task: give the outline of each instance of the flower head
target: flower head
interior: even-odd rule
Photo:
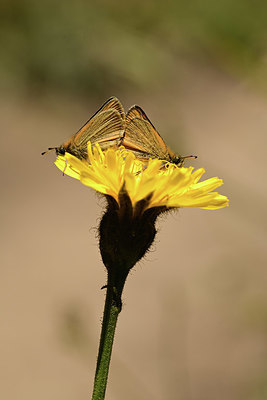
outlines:
[[[134,154],[130,151],[126,151],[123,147],[117,148],[110,148],[104,152],[97,143],[92,149],[90,142],[88,144],[88,161],[82,161],[67,152],[63,157],[59,155],[55,163],[58,168],[66,174],[81,181],[85,185],[90,187],[106,195],[112,196],[119,205],[119,195],[123,187],[131,200],[133,210],[140,201],[149,198],[143,211],[150,208],[159,207],[171,208],[176,207],[195,207],[212,210],[228,206],[228,201],[227,197],[212,191],[223,184],[222,180],[216,177],[211,178],[200,182],[200,179],[205,172],[204,167],[194,171],[193,167],[186,168],[177,166],[170,163],[163,165],[162,160],[156,159],[151,159],[145,163],[136,158]]]
[[[177,166],[170,163],[164,164],[162,160],[154,159],[144,162],[135,157],[133,153],[122,148],[110,148],[103,152],[98,144],[92,147],[89,141],[88,146],[88,160],[81,160],[66,152],[64,156],[58,155],[55,165],[66,174],[81,181],[84,185],[88,186],[105,195],[108,202],[108,207],[102,218],[99,229],[100,247],[102,258],[114,286],[122,290],[128,272],[145,254],[153,242],[156,234],[155,221],[161,213],[176,207],[197,207],[207,209],[215,209],[224,207],[228,205],[228,198],[212,191],[223,184],[222,180],[218,178],[213,178],[200,182],[201,178],[205,171],[202,167],[194,172],[192,167],[186,168]]]

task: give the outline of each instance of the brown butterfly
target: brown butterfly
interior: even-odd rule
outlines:
[[[121,144],[127,149],[131,150],[139,159],[147,160],[150,158],[155,158],[181,166],[182,166],[186,158],[197,158],[197,156],[192,156],[192,155],[183,157],[174,153],[166,144],[143,110],[137,105],[131,107],[127,113],[125,130]]]
[[[73,136],[59,147],[48,148],[48,151],[43,152],[42,155],[47,153],[49,151],[55,149],[57,155],[63,155],[67,152],[70,153],[80,159],[87,159],[88,156],[87,151],[87,145],[89,140],[92,145],[99,143],[102,151],[111,146],[117,146],[121,144],[125,129],[125,115],[123,107],[117,98],[111,96],[101,107]]]

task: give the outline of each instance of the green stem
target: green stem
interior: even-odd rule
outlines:
[[[99,347],[93,392],[91,400],[104,400],[105,396],[110,362],[115,331],[118,317],[121,310],[121,295],[126,277],[115,285],[113,277],[108,276],[108,283],[106,287],[107,288],[102,327]]]

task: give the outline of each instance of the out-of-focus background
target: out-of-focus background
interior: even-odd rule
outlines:
[[[67,400],[88,398],[92,387],[104,299],[105,272],[98,250],[97,229],[105,202],[91,190],[59,172],[53,164],[56,156],[52,153],[41,158],[41,152],[66,140],[112,95],[117,96],[126,108],[137,103],[144,109],[171,148],[181,154],[198,154],[198,159],[190,163],[195,167],[206,167],[206,177],[219,176],[226,182],[219,192],[230,197],[230,208],[214,211],[186,208],[162,218],[158,224],[159,232],[152,250],[134,269],[126,284],[113,353],[107,396],[108,400],[264,400],[267,396],[266,191],[267,97],[267,4],[260,1],[158,1],[66,1],[2,0],[0,4],[0,32],[1,198],[1,259],[0,300],[1,307],[0,352],[0,395],[2,399],[23,400]]]

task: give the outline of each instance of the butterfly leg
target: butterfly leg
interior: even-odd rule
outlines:
[[[67,166],[67,161],[66,159],[64,168],[63,173],[63,177],[66,170]]]

